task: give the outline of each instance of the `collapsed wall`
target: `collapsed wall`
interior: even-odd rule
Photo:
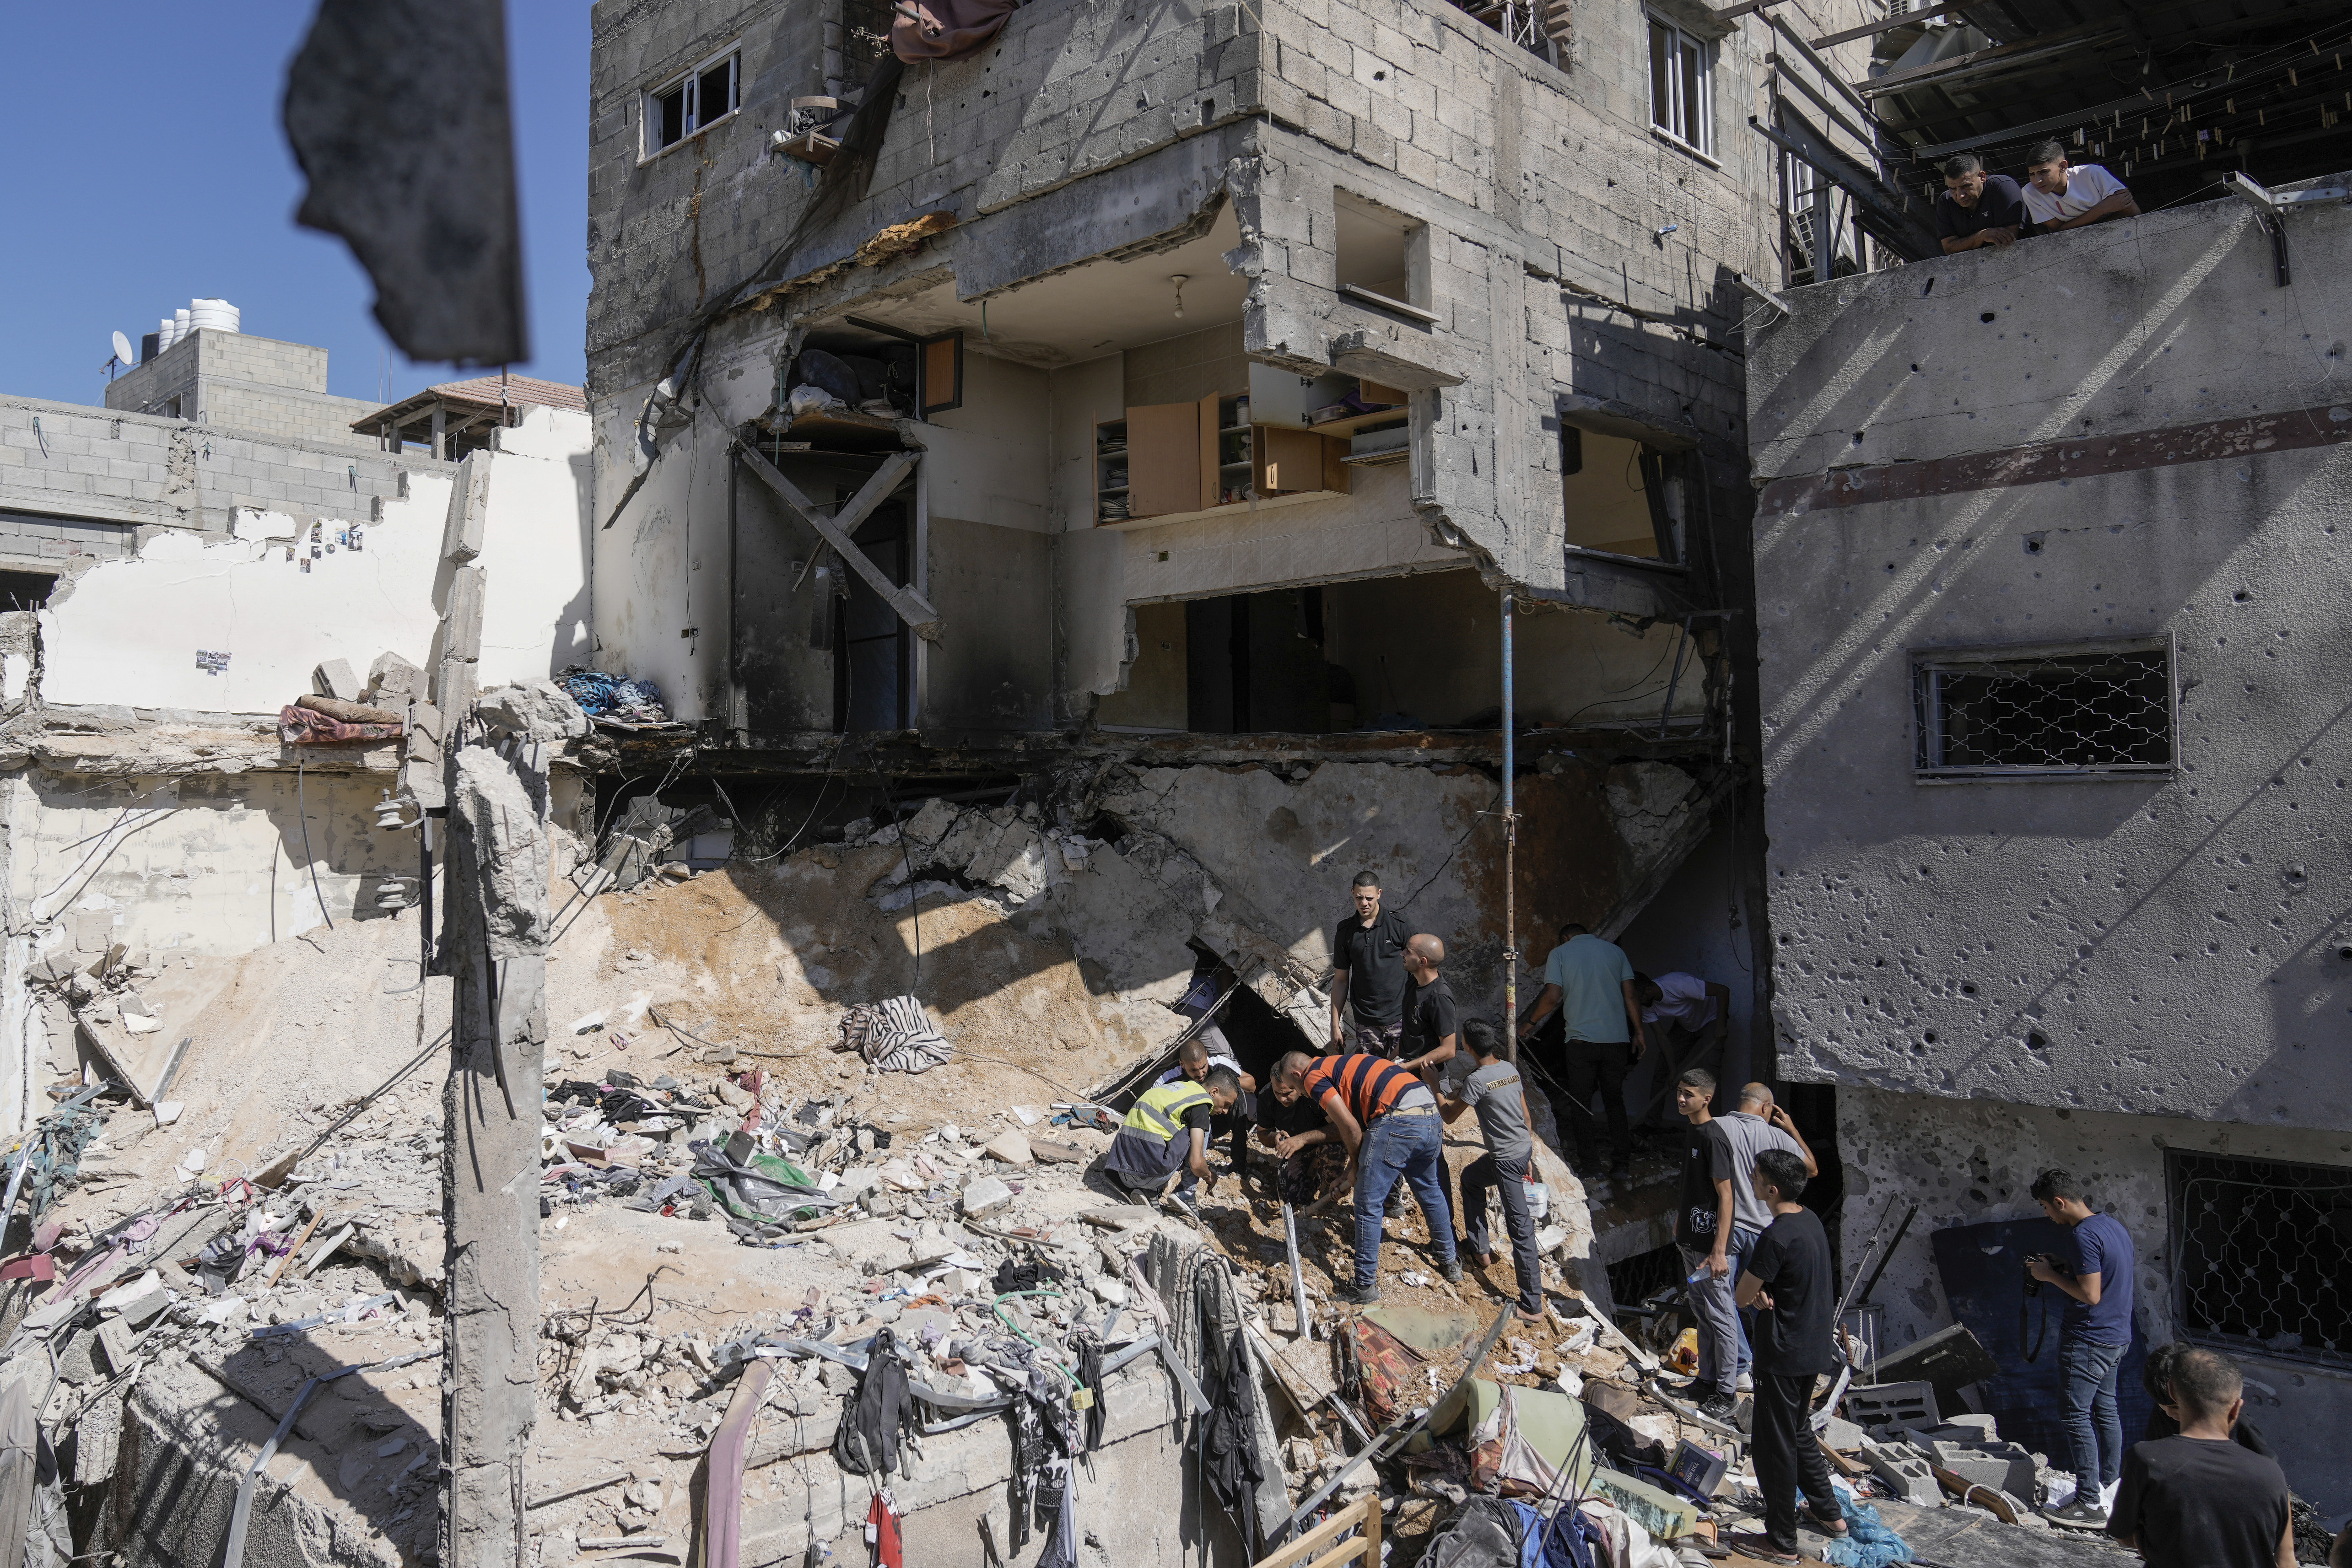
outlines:
[[[1003,1310],[1036,1337],[1142,1322],[1147,1296],[1190,1312],[1204,1250],[1253,1337],[1276,1474],[1303,1488],[1345,1448],[1288,1406],[1271,1354],[1297,1328],[1278,1208],[1217,1189],[1202,1226],[1117,1205],[1086,1166],[1108,1136],[1055,1111],[1171,1045],[1202,932],[1245,931],[1273,974],[1304,938],[1218,880],[1234,873],[1206,801],[1225,785],[1146,777],[1115,781],[1137,827],[1063,829],[1042,811],[923,801],[895,828],[586,898],[557,883],[542,1197],[544,1319],[531,1517],[542,1563],[625,1549],[676,1556],[709,1517],[694,1481],[756,1344],[823,1340],[840,1347],[888,1325],[943,1387],[965,1338],[1003,1333],[992,1271],[1037,1262],[1058,1271],[1060,1300]],[[248,1559],[315,1564],[416,1560],[434,1542],[440,1374],[436,1349],[443,1247],[437,1184],[446,981],[414,982],[415,915],[319,929],[245,956],[185,955],[142,1000],[186,1050],[175,1104],[159,1113],[112,1103],[47,1212],[60,1278],[83,1271],[70,1301],[27,1314],[21,1288],[0,1315],[18,1333],[0,1381],[47,1375],[50,1348],[69,1370],[54,1431],[92,1512],[81,1545],[161,1565],[214,1553],[252,1452],[311,1375],[371,1367],[314,1390],[253,1502]],[[852,1372],[819,1353],[785,1354],[750,1454],[741,1525],[748,1562],[795,1561],[810,1542],[853,1549],[867,1493],[827,1452]],[[1127,1521],[1165,1501],[1183,1396],[1150,1358],[1105,1382],[1108,1425],[1085,1491],[1090,1563],[1173,1563],[1226,1526],[1195,1491],[1147,1531]],[[933,1434],[895,1490],[933,1562],[969,1552],[981,1517],[1008,1544],[1013,1462],[1002,1419]],[[824,1218],[777,1229],[709,1201],[691,1146],[754,1124],[831,1189]],[[919,1076],[876,1072],[835,1050],[848,1007],[911,991],[951,1045],[950,1062]],[[1434,1278],[1424,1217],[1405,1205],[1384,1255],[1390,1299],[1489,1313],[1512,1290],[1507,1260],[1455,1289]],[[1580,1187],[1546,1149],[1555,1283],[1572,1294],[1592,1242]],[[1302,1284],[1318,1314],[1350,1269],[1347,1225],[1302,1226]],[[1401,790],[1431,814],[1484,799],[1464,779],[1433,772]],[[1455,1167],[1478,1152],[1466,1130],[1447,1151]],[[1395,810],[1373,790],[1349,810]],[[1140,825],[1150,810],[1186,843]],[[1196,1379],[1216,1345],[1192,1345]]]

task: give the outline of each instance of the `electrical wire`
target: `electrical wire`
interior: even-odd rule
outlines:
[[[306,799],[304,792],[304,768],[302,760],[298,755],[298,812],[300,817],[305,857],[311,872],[314,894],[328,928],[331,932],[334,928],[320,886],[316,862],[311,850],[309,837]]]

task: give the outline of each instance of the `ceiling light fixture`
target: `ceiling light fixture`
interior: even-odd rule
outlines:
[[[1171,276],[1170,280],[1175,288],[1175,302],[1174,316],[1181,319],[1184,314],[1182,300],[1182,292],[1184,285],[1189,281],[1189,275],[1179,274]]]

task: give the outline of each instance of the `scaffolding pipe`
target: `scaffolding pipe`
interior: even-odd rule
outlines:
[[[1516,1040],[1517,1016],[1517,984],[1518,956],[1516,945],[1516,873],[1515,869],[1516,821],[1514,804],[1514,732],[1513,594],[1507,586],[1501,595],[1501,736],[1502,810],[1506,841],[1505,1018],[1510,1039]]]

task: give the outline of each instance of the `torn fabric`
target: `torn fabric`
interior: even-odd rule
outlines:
[[[952,1047],[937,1030],[915,998],[902,995],[877,1004],[860,1004],[850,1008],[841,1021],[841,1050],[853,1051],[881,1071],[918,1074],[949,1061]]]

